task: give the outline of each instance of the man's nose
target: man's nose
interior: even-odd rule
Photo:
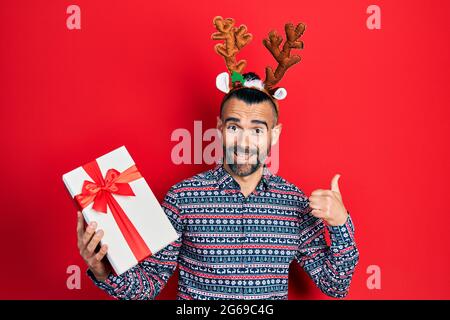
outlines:
[[[241,134],[238,137],[237,141],[237,145],[243,148],[248,148],[250,145],[250,137],[246,130],[243,130]]]

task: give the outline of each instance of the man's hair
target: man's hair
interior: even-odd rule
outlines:
[[[248,104],[255,104],[262,103],[266,101],[270,102],[272,106],[274,117],[274,124],[278,124],[278,113],[277,108],[275,104],[271,98],[265,93],[259,89],[253,88],[242,87],[233,91],[226,95],[224,97],[221,103],[220,110],[220,115],[222,118],[222,114],[225,103],[230,99],[234,97]],[[252,72],[248,72],[243,74],[244,79],[247,81],[252,80],[256,80],[254,79],[260,80],[260,78],[257,74]]]

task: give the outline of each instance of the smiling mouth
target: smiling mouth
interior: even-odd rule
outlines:
[[[250,153],[239,153],[235,151],[233,153],[236,159],[238,160],[237,163],[244,162],[242,161],[248,162],[248,161],[252,156],[252,154]]]

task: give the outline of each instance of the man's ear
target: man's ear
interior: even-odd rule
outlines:
[[[282,128],[282,124],[280,123],[270,130],[272,131],[272,140],[271,145],[273,146],[278,142],[281,132]]]
[[[220,117],[218,115],[217,118],[217,123],[216,127],[219,131],[223,131],[222,130],[223,123]]]

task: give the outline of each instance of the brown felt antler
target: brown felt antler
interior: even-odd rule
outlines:
[[[234,26],[235,21],[231,18],[224,19],[220,16],[216,16],[213,20],[214,25],[218,31],[212,34],[211,38],[214,40],[225,40],[224,43],[216,44],[214,48],[218,54],[224,57],[226,65],[231,75],[232,71],[235,71],[241,74],[247,64],[245,60],[236,61],[236,54],[246,45],[250,42],[253,36],[249,33],[247,33],[247,27],[244,25],[239,26],[238,28]]]
[[[265,88],[271,92],[275,90],[271,88],[278,83],[282,78],[287,70],[289,68],[300,61],[301,57],[297,55],[290,56],[290,51],[294,48],[303,49],[303,42],[299,39],[305,31],[306,26],[302,23],[299,23],[296,27],[291,23],[287,23],[285,26],[286,40],[281,51],[280,50],[280,45],[283,41],[282,37],[278,35],[276,31],[274,30],[269,33],[268,38],[263,40],[264,45],[271,53],[278,63],[275,73],[270,66],[266,67],[266,77],[264,81]]]

